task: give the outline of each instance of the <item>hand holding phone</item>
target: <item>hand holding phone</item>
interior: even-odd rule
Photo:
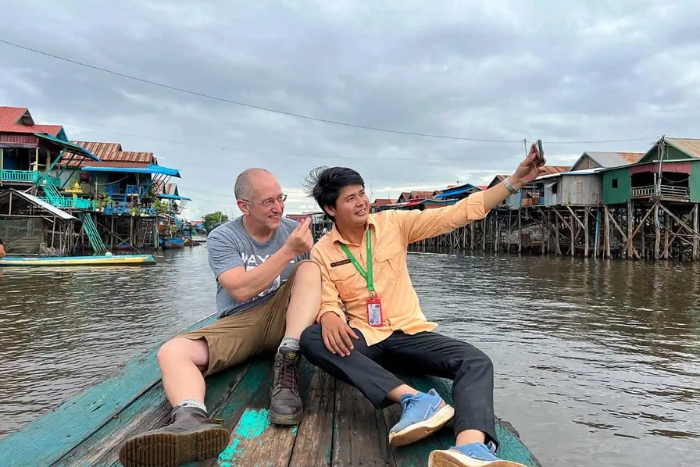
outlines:
[[[545,155],[544,151],[542,147],[542,142],[539,138],[537,141],[537,148],[538,154],[537,167],[541,167],[545,165],[546,161]]]

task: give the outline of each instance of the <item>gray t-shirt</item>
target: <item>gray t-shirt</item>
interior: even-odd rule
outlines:
[[[298,222],[287,218],[282,218],[280,226],[268,241],[264,243],[259,243],[250,236],[245,229],[242,220],[242,216],[221,225],[213,230],[208,236],[206,242],[210,266],[217,281],[217,290],[216,294],[217,314],[219,318],[241,312],[265,302],[272,298],[274,294],[287,280],[293,268],[298,261],[309,258],[309,252],[296,257],[269,286],[258,295],[245,302],[239,302],[224,289],[218,281],[219,277],[224,271],[244,265],[247,271],[258,266],[275,253],[280,250],[293,230],[298,226]]]

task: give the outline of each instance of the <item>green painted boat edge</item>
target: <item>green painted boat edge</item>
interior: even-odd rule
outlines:
[[[60,266],[78,266],[91,265],[95,266],[102,265],[127,265],[132,266],[156,264],[155,256],[148,254],[142,255],[114,255],[109,257],[103,256],[78,256],[56,257],[11,257],[7,256],[0,258],[0,267],[28,267],[45,266],[49,265],[53,262],[64,261],[69,261],[71,262]],[[143,261],[139,262],[127,263],[126,260],[142,257]],[[9,262],[19,262],[22,264],[12,264]]]
[[[156,357],[160,344],[153,349],[128,361],[105,380],[89,388],[28,424],[19,431],[0,439],[0,467],[25,467],[28,455],[38,465],[50,465],[72,450],[123,410],[128,405],[147,391],[161,380],[160,373]],[[211,323],[217,318],[213,313],[186,329],[193,330]],[[74,427],[64,422],[65,418],[75,418],[82,420],[79,433],[68,429]],[[129,390],[124,390],[122,380],[130,383]]]
[[[161,382],[156,356],[160,345],[122,365],[117,371],[101,382],[89,388],[28,424],[19,431],[0,439],[0,467],[25,467],[27,458],[31,458],[38,465],[52,465],[62,459],[107,425],[126,408]],[[506,450],[504,458],[517,461],[529,467],[543,467],[520,439],[519,435],[509,423],[496,417],[498,438],[502,449]],[[435,388],[448,403],[452,403],[451,389],[452,381],[443,378],[425,377],[421,378],[411,378],[417,389],[427,391],[430,387]],[[212,314],[190,326],[188,330],[196,329],[216,321],[216,315]],[[81,420],[79,431],[75,431],[75,424],[65,423],[66,419]],[[126,391],[124,381],[130,382]],[[261,367],[259,362],[254,367]]]

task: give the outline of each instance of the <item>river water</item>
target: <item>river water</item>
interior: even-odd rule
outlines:
[[[514,424],[525,441],[545,467],[594,465],[675,467],[697,465],[700,460],[700,268],[697,264],[643,263],[529,256],[475,256],[411,253],[408,263],[426,315],[441,324],[438,330],[478,345],[493,358],[496,372],[496,414]],[[30,421],[108,375],[119,364],[146,351],[213,311],[215,286],[207,264],[206,246],[166,254],[157,267],[131,268],[0,270],[0,437],[17,430]]]

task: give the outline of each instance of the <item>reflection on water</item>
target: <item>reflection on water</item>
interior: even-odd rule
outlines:
[[[4,382],[0,387],[0,435],[12,431],[112,372],[115,366],[136,355],[145,352],[174,333],[189,326],[198,319],[212,312],[214,287],[211,274],[206,268],[206,249],[202,247],[159,258],[159,266],[140,267],[6,268],[0,282],[0,380]]]
[[[496,367],[496,413],[513,423],[544,465],[591,465],[597,459],[616,467],[649,465],[653,457],[655,467],[685,466],[700,458],[700,314],[697,294],[700,269],[695,264],[612,262],[563,258],[418,254],[409,256],[409,265],[425,314],[440,324],[439,331],[470,341],[491,355]],[[118,364],[149,349],[214,310],[214,283],[206,261],[206,247],[167,254],[156,267],[34,270],[6,269],[0,279],[0,345],[3,349],[0,359],[0,435],[14,430],[109,374]]]

